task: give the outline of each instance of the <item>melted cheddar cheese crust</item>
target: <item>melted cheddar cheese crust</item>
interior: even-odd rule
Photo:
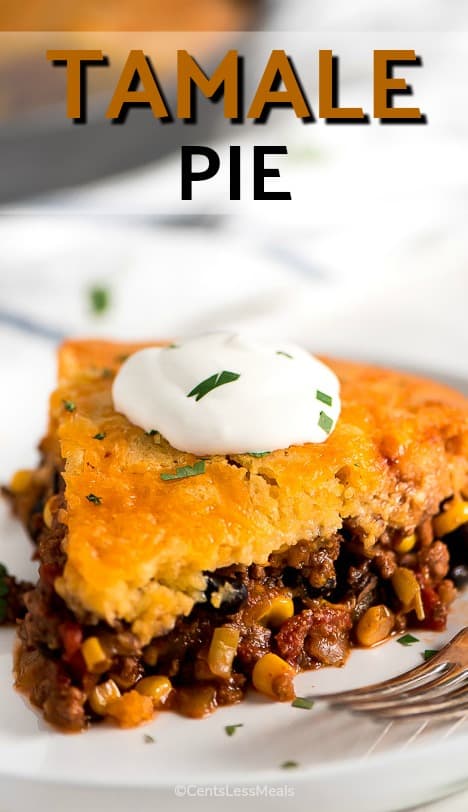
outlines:
[[[205,572],[235,564],[266,563],[270,554],[304,539],[314,541],[332,536],[345,522],[370,548],[388,527],[409,533],[437,512],[443,499],[468,490],[468,401],[464,396],[441,385],[405,374],[348,362],[325,359],[341,380],[342,412],[335,431],[324,444],[295,446],[258,458],[247,455],[215,456],[206,460],[204,475],[164,482],[160,473],[173,473],[178,466],[193,465],[197,458],[174,448],[158,435],[150,436],[114,411],[111,398],[112,377],[125,357],[143,346],[95,341],[71,341],[61,347],[59,359],[59,385],[51,399],[50,429],[43,447],[58,458],[66,485],[66,565],[54,587],[79,618],[127,621],[143,644],[173,628],[177,616],[188,614],[196,601],[204,600]]]

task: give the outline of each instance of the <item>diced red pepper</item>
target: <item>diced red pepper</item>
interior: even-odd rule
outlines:
[[[421,589],[421,594],[425,616],[422,626],[425,628],[436,631],[441,631],[445,629],[446,625],[448,611],[446,605],[442,603],[436,591],[431,586],[423,586]]]
[[[82,629],[78,624],[71,621],[67,621],[59,625],[58,631],[63,644],[64,652],[63,660],[70,661],[73,657],[80,649],[83,638]]]

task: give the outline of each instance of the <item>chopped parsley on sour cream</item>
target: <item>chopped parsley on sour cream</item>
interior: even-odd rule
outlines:
[[[148,433],[158,431],[175,448],[198,455],[253,453],[254,457],[293,445],[324,442],[336,426],[341,407],[338,378],[328,366],[299,346],[288,343],[263,342],[237,334],[218,332],[187,339],[170,346],[144,348],[125,360],[113,383],[114,408]]]

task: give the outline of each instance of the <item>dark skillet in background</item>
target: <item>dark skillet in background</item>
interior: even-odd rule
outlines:
[[[40,76],[28,74],[28,60],[23,61],[21,71],[28,84],[27,94],[44,94],[44,102],[39,105],[35,97],[32,111],[5,118],[0,109],[0,204],[4,205],[29,198],[36,198],[46,193],[84,184],[132,170],[161,159],[182,144],[201,144],[213,135],[222,110],[221,106],[199,97],[197,107],[197,123],[192,126],[175,118],[172,124],[153,119],[150,109],[132,108],[124,124],[114,124],[104,118],[111,94],[99,94],[88,102],[87,123],[74,124],[65,116],[64,77],[61,77],[61,102],[48,102],[44,86],[50,79],[51,71],[64,71],[64,68],[53,68],[44,58],[43,71]],[[251,28],[258,27],[263,7],[263,0],[249,0],[251,7]],[[174,113],[176,96],[173,79],[168,78],[163,87],[170,109]],[[242,49],[241,35],[233,34],[232,40],[224,34],[221,54],[231,47]],[[18,75],[12,71],[9,76],[0,65],[0,92],[2,81],[18,81]],[[216,57],[210,56],[206,68],[216,65]]]

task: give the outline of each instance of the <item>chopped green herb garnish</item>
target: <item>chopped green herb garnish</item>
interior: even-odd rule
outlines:
[[[314,701],[309,699],[305,697],[297,697],[291,703],[292,707],[310,710],[314,705]]]
[[[117,356],[115,360],[119,363],[124,363],[127,359],[128,361],[129,355],[127,354],[123,354],[118,356]]]
[[[425,661],[429,660],[434,656],[439,653],[437,650],[432,650],[426,649],[422,654],[423,658]]]
[[[261,458],[270,454],[272,452],[266,451],[262,452],[248,452],[249,456],[251,456],[255,458]]]
[[[180,346],[174,343],[172,343],[168,345],[167,344],[166,349],[172,349],[177,348]]]
[[[232,737],[235,733],[237,729],[243,727],[243,723],[236,723],[238,724],[234,724],[225,726],[225,731],[228,736]]]
[[[295,761],[291,760],[288,760],[283,762],[280,766],[283,769],[290,769],[299,767],[299,763]]]
[[[277,351],[276,354],[279,355],[283,356],[289,359],[293,359],[293,356],[283,351]]]
[[[296,147],[293,146],[287,149],[292,161],[302,162],[323,161],[325,157],[323,150],[313,147],[306,146]]]
[[[143,739],[146,744],[151,744],[155,743],[155,741],[154,737],[148,734],[144,734]]]
[[[111,301],[111,297],[109,289],[101,286],[97,286],[89,289],[89,298],[91,310],[96,314],[102,314],[109,308]]]
[[[113,377],[114,373],[112,369],[108,368],[104,368],[102,371],[102,378],[107,379]]]
[[[320,401],[329,406],[332,406],[333,401],[331,396],[317,389],[316,394],[316,399]]]
[[[102,502],[102,498],[91,493],[87,495],[86,499],[91,503],[96,505],[100,505]]]
[[[70,412],[74,412],[76,409],[76,404],[72,401],[67,400],[63,400],[63,404],[66,411]]]
[[[190,391],[187,397],[194,397],[197,402],[211,391],[225,384],[236,381],[240,378],[240,374],[224,370],[221,373],[217,373],[211,376],[200,383]]]
[[[6,617],[7,613],[7,602],[6,597],[9,591],[9,587],[6,578],[8,574],[7,568],[2,564],[0,564],[0,622],[4,621]]]
[[[105,439],[106,435],[106,433],[100,432],[93,436],[93,440],[94,439],[101,441]]]
[[[145,432],[146,435],[152,437],[150,436],[154,436],[159,433],[157,430],[153,429],[150,430]]]
[[[419,642],[419,639],[414,636],[410,634],[406,634],[399,638],[398,638],[397,642],[401,644],[401,645],[408,646],[413,644],[414,643]]]
[[[164,481],[168,481],[177,480],[198,475],[205,473],[205,460],[199,460],[192,466],[185,466],[177,468],[175,473],[164,473],[160,474],[160,478]]]
[[[319,417],[318,424],[326,433],[330,433],[333,426],[333,420],[325,412],[321,411]]]

